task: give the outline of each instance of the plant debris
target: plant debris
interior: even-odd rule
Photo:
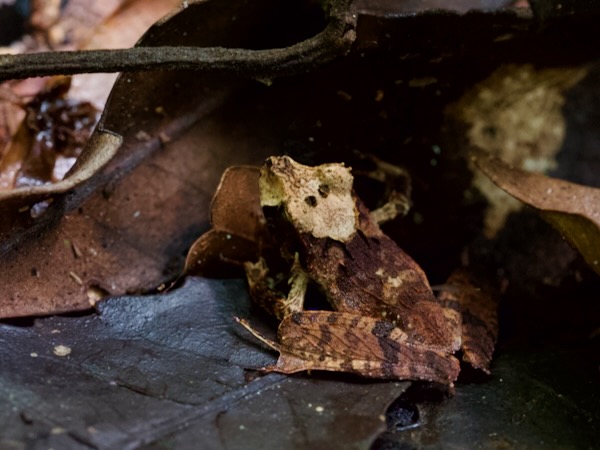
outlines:
[[[26,116],[11,143],[0,162],[0,189],[11,189],[25,186],[40,185],[60,181],[72,166],[84,147],[99,117],[99,111],[90,103],[68,99],[66,95],[70,86],[70,77],[55,77],[42,91],[24,105]]]

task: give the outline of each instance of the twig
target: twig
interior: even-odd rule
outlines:
[[[248,77],[269,78],[302,72],[332,60],[348,52],[355,38],[356,15],[351,12],[350,7],[352,0],[333,0],[330,12],[330,19],[325,29],[313,37],[288,47],[277,49],[258,50],[236,49],[217,47],[136,47],[128,49],[48,52],[14,55],[0,55],[0,81],[52,75],[67,75],[79,73],[120,72],[155,70],[196,70],[206,72],[237,75]]]

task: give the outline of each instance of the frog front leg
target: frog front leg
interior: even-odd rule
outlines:
[[[249,287],[250,295],[255,302],[268,312],[280,320],[293,313],[302,311],[309,278],[307,273],[302,269],[297,253],[295,258],[288,281],[289,289],[287,296],[283,293],[275,288],[276,281],[269,275],[269,271],[265,259],[261,258],[256,263],[246,262],[244,266]]]
[[[281,321],[295,313],[299,313],[303,310],[304,300],[309,279],[308,275],[302,268],[296,253],[288,281],[290,288],[287,296],[275,288],[276,280],[269,276],[269,270],[265,259],[261,257],[256,263],[249,262],[243,263],[249,287],[249,291],[253,301]],[[248,321],[238,317],[233,317],[236,321],[267,346],[279,352],[283,351],[279,344],[265,337],[261,333],[254,329]]]
[[[386,162],[371,154],[362,155],[371,162],[376,167],[368,171],[355,171],[354,174],[365,176],[384,184],[385,188],[384,198],[386,198],[386,203],[379,207],[371,211],[371,216],[374,222],[380,225],[386,222],[390,221],[399,216],[405,216],[411,208],[411,178],[410,174],[405,168]]]

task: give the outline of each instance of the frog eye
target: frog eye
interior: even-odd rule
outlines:
[[[304,198],[306,199],[304,199],[307,204],[312,207],[316,207],[317,203],[317,200],[315,196],[311,195],[308,196]]]
[[[318,193],[319,193],[321,197],[326,198],[329,194],[330,190],[329,185],[325,184],[320,184],[318,188]]]

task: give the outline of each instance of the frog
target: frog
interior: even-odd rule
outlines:
[[[463,343],[461,305],[454,297],[439,300],[435,295],[423,270],[399,245],[382,231],[381,225],[408,210],[411,200],[401,192],[392,192],[391,200],[371,212],[353,189],[354,178],[351,168],[342,163],[328,163],[315,166],[302,165],[288,156],[271,156],[261,167],[259,181],[260,203],[272,237],[290,268],[287,294],[275,288],[267,262],[264,258],[244,264],[251,297],[279,320],[277,341],[269,339],[253,328],[247,320],[240,318],[235,319],[259,340],[280,354],[275,364],[260,369],[265,372],[294,373],[316,371],[331,371],[351,373],[370,378],[426,381],[453,387],[460,371],[460,362],[456,355]],[[313,310],[304,308],[309,283],[317,285],[331,309]],[[487,371],[487,360],[480,365]]]

